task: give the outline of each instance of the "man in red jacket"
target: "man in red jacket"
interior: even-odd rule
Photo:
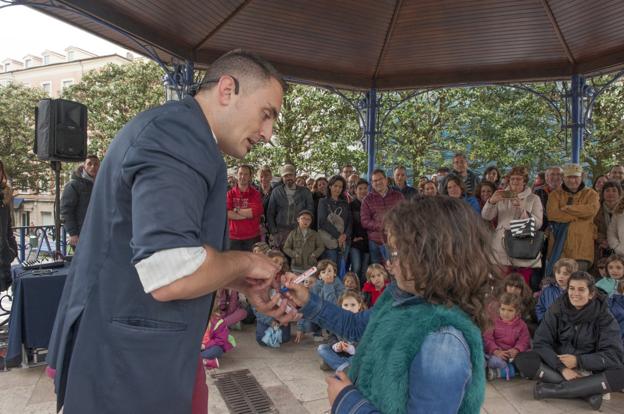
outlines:
[[[254,244],[260,241],[260,222],[263,211],[262,198],[259,192],[251,185],[252,169],[250,165],[239,165],[237,172],[237,178],[238,182],[227,194],[227,211],[229,227],[230,243],[230,250],[251,251]]]

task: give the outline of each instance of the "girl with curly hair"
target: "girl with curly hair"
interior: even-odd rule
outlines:
[[[417,200],[401,202],[386,214],[384,221],[390,256],[388,267],[396,279],[385,290],[373,309],[355,314],[341,309],[291,282],[287,283],[289,299],[300,307],[302,314],[337,335],[359,344],[348,373],[340,372],[327,379],[329,400],[334,414],[353,412],[414,413],[448,412],[479,413],[484,399],[485,387],[484,347],[481,332],[490,322],[485,307],[486,296],[492,289],[491,283],[497,279],[497,268],[490,262],[491,236],[483,220],[475,220],[472,208],[461,200],[448,197],[424,197]]]

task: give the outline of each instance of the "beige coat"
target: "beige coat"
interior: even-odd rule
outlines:
[[[520,218],[524,210],[536,220],[536,230],[541,228],[543,221],[543,207],[540,198],[536,195],[532,193],[530,188],[526,187],[518,196],[520,200],[520,206],[514,207],[511,199],[503,199],[496,204],[486,202],[481,213],[483,218],[489,221],[497,218],[497,227],[493,235],[493,250],[496,260],[502,265],[508,266],[537,268],[541,267],[541,253],[535,260],[528,260],[512,259],[508,256],[504,246],[504,235],[506,230],[509,230],[511,220]]]
[[[613,216],[607,232],[607,236],[609,247],[613,249],[616,253],[620,255],[624,255],[624,212],[618,214],[614,214]]]
[[[550,193],[547,205],[547,216],[550,221],[554,222],[569,223],[568,232],[561,257],[572,258],[576,260],[586,260],[593,264],[594,258],[594,239],[597,233],[596,227],[594,223],[594,219],[600,208],[599,194],[591,188],[586,187],[574,194],[567,192],[563,188]],[[572,197],[572,204],[566,207],[569,197]]]

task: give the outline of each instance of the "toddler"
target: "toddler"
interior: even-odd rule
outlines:
[[[500,281],[495,289],[493,299],[487,304],[487,311],[493,323],[499,318],[499,310],[500,304],[498,298],[506,292],[520,296],[522,312],[521,317],[527,325],[531,334],[534,332],[537,326],[535,322],[535,299],[532,294],[530,287],[525,282],[523,275],[513,272]]]
[[[265,242],[256,242],[252,247],[252,251],[253,253],[266,255],[270,250],[270,246]]]
[[[561,258],[555,263],[554,268],[555,281],[543,289],[540,295],[536,308],[536,314],[538,322],[541,322],[546,312],[551,305],[566,291],[571,274],[579,269],[576,260],[565,258]]]
[[[596,280],[599,280],[607,276],[606,265],[607,261],[607,257],[603,257],[598,260],[596,265],[598,273]]]
[[[360,292],[360,287],[359,278],[355,272],[348,272],[344,275],[343,279],[343,283],[345,288],[351,290],[353,290],[357,292]]]
[[[297,218],[298,227],[290,232],[283,247],[284,253],[290,257],[292,270],[296,273],[301,273],[315,265],[318,259],[325,249],[321,236],[314,230],[310,228],[313,218],[312,212],[303,209],[299,214]]]
[[[356,351],[356,344],[340,339],[333,335],[328,344],[323,344],[318,347],[318,355],[322,358],[321,369],[339,371],[345,370],[350,364],[351,359]],[[345,310],[355,313],[361,312],[365,307],[363,299],[360,294],[352,290],[346,290],[340,298],[337,304]]]
[[[624,343],[624,283],[620,283],[617,288],[616,292],[610,296],[608,302],[610,311],[619,324],[621,337],[621,338]]]
[[[608,295],[612,295],[616,291],[619,284],[621,284],[624,277],[624,256],[613,254],[607,258],[606,265],[606,276],[596,283],[596,287],[604,292]]]
[[[374,306],[374,305],[385,289],[386,286],[389,282],[388,274],[385,268],[380,264],[372,264],[368,266],[366,274],[367,282],[363,285],[362,291],[366,305],[370,308]]]
[[[229,328],[240,330],[241,328],[239,323],[247,317],[247,310],[241,306],[238,292],[231,289],[218,289],[216,296],[216,306],[218,306],[221,316]]]
[[[499,299],[499,316],[496,321],[493,328],[486,331],[483,336],[488,369],[487,376],[488,380],[492,380],[495,378],[504,378],[508,380],[514,377],[516,371],[512,361],[520,352],[524,352],[528,350],[530,346],[530,335],[526,324],[521,317],[521,300],[519,296],[511,293],[503,293]]]
[[[223,319],[219,308],[215,306],[202,341],[201,348],[201,355],[204,360],[204,364],[206,368],[210,369],[219,367],[218,358],[236,346],[236,342],[233,336],[229,334],[229,330],[227,324]]]
[[[317,266],[319,279],[312,288],[311,291],[324,300],[334,303],[337,303],[338,299],[343,293],[345,288],[341,280],[337,276],[337,267],[336,263],[327,259],[325,259],[318,262]]]

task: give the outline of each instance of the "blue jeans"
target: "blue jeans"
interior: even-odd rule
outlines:
[[[322,258],[331,260],[338,265],[339,256],[339,252],[338,249],[326,249],[322,255]]]
[[[363,252],[357,248],[351,247],[350,251],[351,271],[357,274],[359,278],[361,287],[366,282],[365,271],[368,267],[369,255],[368,253]]]
[[[370,260],[371,263],[384,264],[384,262],[388,260],[388,253],[385,244],[378,245],[375,241],[369,240],[369,244]]]
[[[261,341],[263,337],[265,332],[270,326],[257,320],[256,329],[256,342],[262,346],[266,346],[267,345]],[[285,326],[281,326],[280,328],[282,332],[282,343],[290,342],[291,338],[290,328],[290,324]]]
[[[334,370],[338,370],[340,367],[342,371],[348,366],[342,366],[346,364],[350,364],[352,357],[345,357],[341,356],[334,351],[330,345],[326,344],[321,344],[317,349],[319,356]]]
[[[213,359],[221,357],[224,353],[224,349],[217,345],[214,345],[209,347],[202,351],[201,350],[201,354],[202,358],[207,359]]]

